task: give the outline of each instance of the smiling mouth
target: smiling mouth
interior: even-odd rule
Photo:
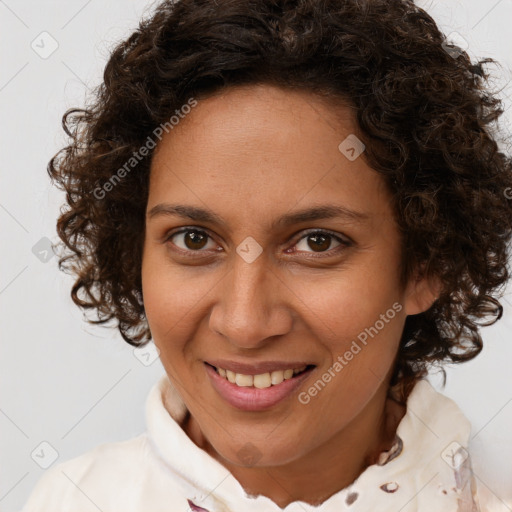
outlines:
[[[262,389],[278,386],[283,382],[300,376],[312,370],[315,366],[311,364],[302,366],[298,368],[290,368],[282,370],[277,370],[256,375],[249,375],[235,372],[211,365],[213,364],[205,362],[206,365],[214,369],[217,374],[225,380],[239,387],[244,387]]]

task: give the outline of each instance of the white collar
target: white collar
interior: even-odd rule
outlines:
[[[383,465],[372,464],[349,486],[337,492],[317,507],[298,500],[281,509],[266,496],[250,497],[230,472],[216,460],[194,443],[180,426],[187,412],[187,407],[165,373],[152,388],[146,401],[146,415],[148,434],[154,447],[166,464],[167,468],[176,474],[187,497],[196,505],[210,512],[320,512],[335,511],[366,512],[370,510],[407,512],[420,510],[473,511],[474,482],[471,477],[470,459],[466,450],[471,428],[469,421],[453,401],[435,390],[427,380],[419,380],[408,397],[406,413],[395,431],[403,444],[402,452]],[[454,448],[459,452],[451,458]],[[465,502],[468,508],[460,508]]]

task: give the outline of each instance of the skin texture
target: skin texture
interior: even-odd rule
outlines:
[[[142,271],[144,305],[150,329],[166,372],[192,414],[183,427],[192,440],[232,472],[248,493],[266,495],[282,508],[296,499],[316,505],[354,481],[382,450],[389,448],[404,410],[386,396],[405,317],[427,310],[435,299],[438,284],[413,278],[404,290],[399,287],[400,239],[382,178],[360,158],[350,162],[338,149],[339,143],[357,130],[350,107],[330,105],[308,93],[287,91],[268,85],[235,87],[202,101],[160,142],[153,156],[147,212],[160,203],[179,203],[211,209],[225,220],[225,226],[167,215],[147,216]],[[307,406],[299,402],[296,393],[264,412],[244,412],[231,407],[213,390],[202,362],[216,357],[246,361],[281,360],[304,360],[317,366],[297,392],[307,390],[350,346],[360,333],[375,323],[396,301],[402,308]],[[271,222],[287,212],[332,202],[368,215],[362,223],[342,218],[311,221],[271,230]],[[256,260],[249,264],[237,254],[236,247],[250,235],[264,250]],[[167,237],[185,226],[205,230],[212,237],[194,245],[185,234]],[[316,243],[305,235],[309,229],[328,230],[352,243],[348,247],[329,237]],[[259,458],[251,465],[245,465],[236,453],[251,443]],[[179,253],[179,248],[194,254],[192,259]]]

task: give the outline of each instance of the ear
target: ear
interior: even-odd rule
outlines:
[[[414,274],[409,281],[406,287],[403,300],[404,304],[404,311],[406,315],[413,315],[421,313],[429,309],[432,305],[439,297],[442,291],[442,283],[436,276],[426,277],[423,272],[425,267],[422,265]]]

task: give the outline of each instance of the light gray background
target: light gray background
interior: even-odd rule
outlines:
[[[41,442],[48,442],[58,453],[57,463],[72,458],[102,443],[127,439],[145,431],[144,404],[149,389],[164,371],[158,358],[150,366],[144,353],[137,358],[132,347],[123,341],[116,330],[90,326],[82,320],[82,314],[69,297],[71,278],[58,271],[55,256],[45,263],[31,249],[45,237],[56,242],[55,222],[64,196],[51,186],[45,169],[49,159],[66,143],[60,117],[69,106],[83,106],[86,91],[99,83],[112,45],[135,29],[141,15],[149,11],[153,4],[142,0],[88,1],[0,0],[1,66],[0,82],[1,136],[1,158],[0,219],[2,230],[0,277],[1,377],[0,416],[1,445],[0,486],[0,511],[19,510],[44,470],[38,465],[50,462],[53,451]],[[475,470],[481,481],[499,495],[512,486],[512,298],[510,285],[504,302],[504,317],[497,325],[483,329],[484,351],[476,360],[448,370],[448,382],[443,392],[455,400],[473,424],[472,446],[481,463]],[[446,36],[455,30],[467,40],[471,57],[491,56],[500,62],[503,69],[493,69],[507,109],[511,104],[512,0],[490,1],[473,0],[463,1],[443,0],[418,3],[434,16]],[[42,52],[52,47],[50,37],[39,35],[46,30],[58,44],[58,49],[45,59],[30,47],[34,40]],[[509,128],[512,124],[510,109],[506,113]],[[437,376],[431,380],[441,390]]]

